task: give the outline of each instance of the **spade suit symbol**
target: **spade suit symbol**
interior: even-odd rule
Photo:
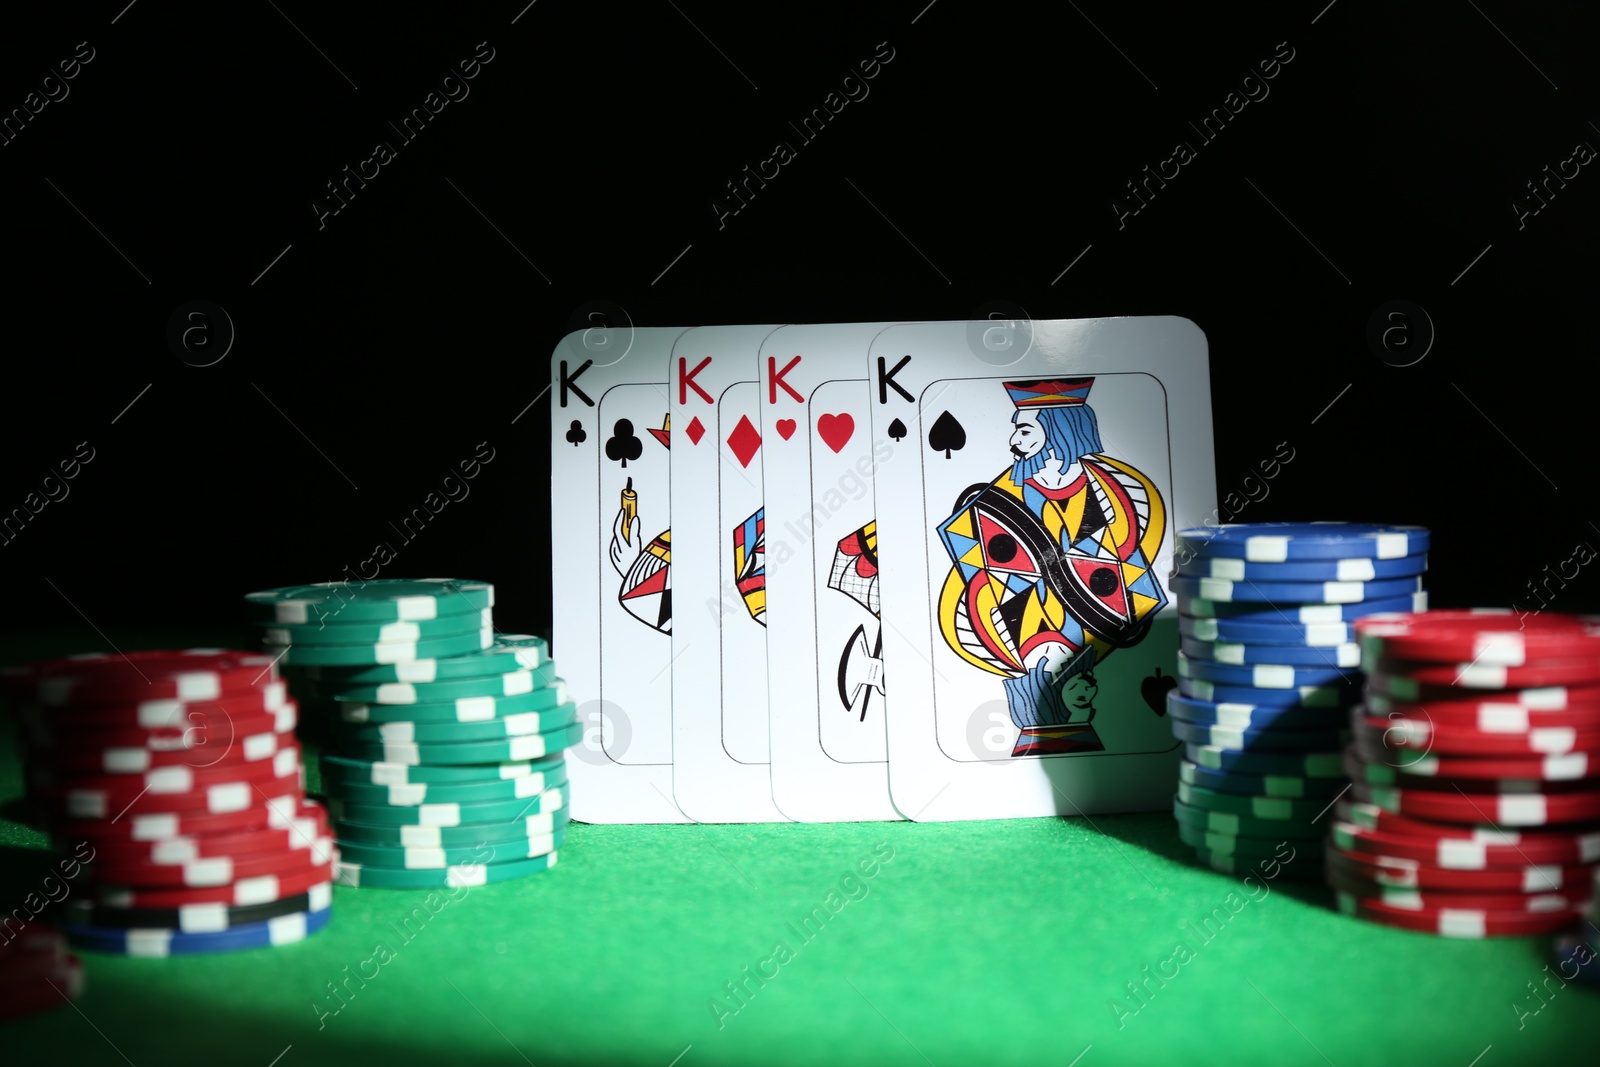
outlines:
[[[898,443],[906,437],[908,433],[907,429],[903,422],[897,417],[890,424],[887,430],[887,435]]]
[[[943,451],[946,459],[951,458],[952,452],[964,448],[966,441],[965,430],[949,411],[945,410],[935,422],[929,433],[928,439],[930,447],[936,451]]]

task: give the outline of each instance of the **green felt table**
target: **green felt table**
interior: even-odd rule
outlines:
[[[732,1064],[1220,1064],[1449,1065],[1576,1062],[1598,1044],[1600,1001],[1591,990],[1552,979],[1548,938],[1461,941],[1382,928],[1336,914],[1325,889],[1282,879],[1250,883],[1196,866],[1166,813],[941,824],[572,826],[558,866],[545,874],[449,894],[336,888],[332,926],[299,945],[225,955],[149,961],[86,953],[87,987],[78,1003],[6,1027],[11,1063],[158,1065],[221,1062],[288,1067],[325,1063]],[[0,821],[7,911],[38,886],[45,836],[13,818]],[[22,792],[9,726],[0,760],[0,800]]]

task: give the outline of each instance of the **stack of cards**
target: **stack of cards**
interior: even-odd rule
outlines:
[[[1179,641],[1168,583],[1175,530],[1216,519],[1207,347],[1203,334],[1184,318],[593,329],[570,334],[551,358],[554,640],[586,738],[570,752],[574,819],[593,822],[948,820],[1164,809],[1170,802],[1179,751],[1164,716]]]

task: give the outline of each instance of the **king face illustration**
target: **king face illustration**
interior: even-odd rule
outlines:
[[[671,530],[666,528],[645,543],[640,537],[639,496],[630,477],[620,495],[619,508],[613,520],[607,555],[612,567],[623,578],[617,594],[622,607],[641,622],[662,633],[670,633],[672,618],[671,577]],[[662,429],[649,428],[649,432],[663,447],[670,448],[670,420],[665,420]]]
[[[840,592],[870,613],[873,632],[869,637],[867,621],[857,625],[842,649],[837,668],[837,690],[842,706],[860,722],[865,722],[875,691],[881,699],[885,691],[882,657],[882,633],[877,624],[880,618],[879,565],[877,550],[876,521],[872,520],[838,541],[826,583],[828,588]]]
[[[737,589],[752,619],[765,627],[766,594],[765,589],[765,533],[764,506],[734,528],[732,537],[733,567]]]
[[[991,482],[973,485],[959,495],[952,514],[936,527],[952,563],[938,598],[937,617],[946,643],[966,663],[1002,678],[1012,720],[1020,732],[1012,756],[1101,751],[1104,747],[1092,725],[1098,688],[1093,669],[1115,649],[1138,644],[1167,600],[1153,567],[1165,529],[1165,506],[1155,485],[1140,470],[1103,453],[1097,419],[1087,400],[1093,377],[1003,383],[1015,407],[1010,438],[1011,465]]]

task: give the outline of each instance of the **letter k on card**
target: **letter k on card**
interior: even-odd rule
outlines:
[[[687,403],[687,392],[692,388],[705,404],[714,404],[713,397],[696,382],[695,378],[712,363],[712,356],[706,356],[700,360],[692,370],[688,369],[687,357],[679,357],[678,362],[679,392],[679,404]]]
[[[785,381],[785,376],[801,362],[802,355],[794,355],[781,369],[777,367],[777,358],[772,356],[767,357],[769,377],[769,404],[777,404],[778,388],[782,389],[796,402],[804,403],[804,397]]]

